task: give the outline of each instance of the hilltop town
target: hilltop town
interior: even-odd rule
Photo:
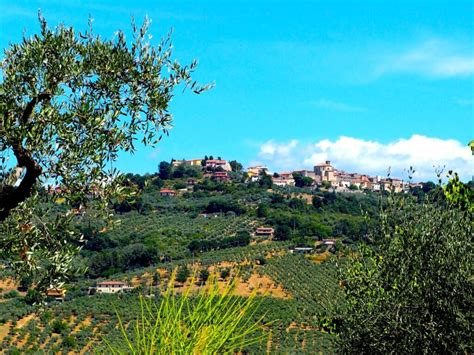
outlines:
[[[217,181],[228,181],[232,178],[229,173],[233,171],[240,170],[245,174],[245,178],[249,181],[256,182],[265,176],[270,176],[273,185],[280,186],[292,186],[314,188],[322,187],[337,192],[362,192],[367,190],[377,192],[385,190],[397,192],[408,191],[410,188],[421,187],[422,183],[415,183],[403,181],[402,179],[390,177],[385,178],[354,172],[348,172],[341,170],[335,168],[329,160],[314,166],[313,170],[298,170],[283,172],[270,172],[268,167],[260,165],[248,167],[244,172],[242,169],[235,169],[228,160],[220,159],[206,159],[172,160],[172,167],[184,166],[197,167],[202,167],[205,172],[204,177],[208,177]]]

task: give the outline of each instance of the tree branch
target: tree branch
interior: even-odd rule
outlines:
[[[32,190],[38,178],[42,173],[42,168],[33,158],[30,152],[21,145],[22,138],[18,138],[16,142],[10,145],[17,160],[17,166],[26,168],[26,174],[18,186],[4,186],[0,192],[0,222],[4,221],[9,215],[11,210],[17,207],[22,202],[31,196]],[[36,104],[40,102],[51,98],[51,94],[43,92],[31,100],[26,106],[21,117],[21,124],[26,124],[33,111]]]
[[[42,101],[51,99],[51,95],[50,93],[42,92],[37,96],[32,99],[26,106],[21,117],[21,122],[22,124],[26,124],[36,104]]]
[[[38,178],[42,173],[42,169],[40,165],[36,163],[32,157],[30,152],[22,147],[18,142],[11,147],[18,162],[18,166],[26,168],[26,173],[18,187],[10,186],[5,186],[0,193],[0,222],[5,220],[9,215],[11,210],[17,207],[22,202],[26,200],[31,194],[33,188]]]

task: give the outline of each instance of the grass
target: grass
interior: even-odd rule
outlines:
[[[250,297],[243,299],[232,295],[236,285],[235,278],[226,284],[224,288],[219,288],[216,278],[209,278],[207,287],[200,289],[197,294],[190,293],[191,288],[181,295],[177,295],[174,289],[176,274],[176,269],[171,277],[166,290],[158,301],[151,298],[140,296],[140,313],[136,320],[127,324],[123,323],[122,318],[118,315],[121,337],[120,341],[110,342],[105,340],[110,351],[115,354],[129,353],[134,354],[195,354],[234,353],[243,350],[247,347],[266,340],[266,336],[262,332],[262,318],[255,319],[255,313],[259,305],[254,292]]]

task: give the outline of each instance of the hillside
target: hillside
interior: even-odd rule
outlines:
[[[246,297],[256,290],[261,305],[255,317],[264,314],[264,322],[271,335],[268,342],[254,347],[254,351],[303,352],[325,352],[330,350],[335,339],[331,331],[337,319],[337,311],[343,304],[335,262],[344,260],[344,254],[353,248],[353,242],[363,238],[365,232],[362,213],[374,214],[377,203],[376,196],[360,194],[340,194],[296,188],[290,191],[273,186],[272,190],[257,183],[245,183],[236,174],[231,182],[216,182],[206,178],[199,178],[193,186],[182,187],[186,182],[186,177],[165,180],[156,185],[156,177],[148,176],[148,184],[135,184],[139,191],[138,199],[117,203],[115,219],[121,223],[109,230],[101,221],[85,218],[76,226],[86,235],[87,241],[77,259],[77,263],[88,267],[85,277],[79,277],[65,284],[67,291],[64,303],[50,300],[45,306],[30,305],[33,301],[16,292],[11,282],[8,269],[3,270],[2,301],[0,305],[0,340],[4,349],[24,351],[63,351],[86,352],[102,348],[104,335],[110,340],[118,336],[116,314],[120,314],[127,322],[138,311],[137,294],[158,294],[165,288],[171,271],[176,268],[188,270],[183,280],[175,286],[178,293],[190,287],[194,290],[205,286],[209,276],[215,275],[223,286],[231,277],[238,277],[235,297]],[[89,289],[101,280],[122,280],[134,287],[134,292],[112,295],[98,294],[90,295]],[[256,236],[259,227],[272,228],[271,235]],[[178,191],[176,196],[160,196],[164,187]],[[294,247],[312,248],[311,254],[300,254]],[[191,285],[191,276],[196,275],[197,281]],[[136,183],[136,175],[128,183]],[[332,240],[327,246],[322,240]]]

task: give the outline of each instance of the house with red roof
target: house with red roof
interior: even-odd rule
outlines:
[[[177,195],[177,193],[176,191],[171,189],[167,189],[165,188],[160,190],[160,196],[167,197],[172,197]]]

